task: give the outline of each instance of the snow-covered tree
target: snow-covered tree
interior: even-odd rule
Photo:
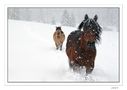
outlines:
[[[70,26],[75,27],[76,25],[76,23],[75,18],[73,14],[71,14],[70,21]]]
[[[32,21],[41,22],[40,14],[40,10],[36,8],[31,8],[30,11],[31,16],[30,14],[30,20]]]
[[[55,25],[56,23],[54,18],[52,18],[51,24]]]
[[[70,20],[69,13],[68,14],[67,10],[65,10],[62,16],[61,25],[65,26],[69,26],[69,22],[70,24],[69,20],[70,22],[69,18]]]
[[[74,15],[72,13],[71,15],[65,10],[62,16],[62,19],[61,24],[65,26],[70,26],[74,27],[76,24]]]
[[[20,20],[30,21],[30,16],[31,14],[28,8],[20,8],[18,9],[19,11],[19,15],[18,15]]]
[[[16,8],[8,8],[8,18],[10,19],[14,19],[19,20],[19,10]]]

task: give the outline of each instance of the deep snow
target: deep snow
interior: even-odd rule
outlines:
[[[74,73],[70,70],[69,69],[68,63],[68,59],[65,52],[66,38],[63,47],[63,50],[61,51],[55,49],[55,45],[53,39],[53,35],[56,26],[47,24],[31,22],[20,21],[12,20],[8,20],[8,77],[9,75],[8,81],[13,82],[58,82],[56,81],[63,82],[69,82],[71,81],[76,82],[80,81],[87,82],[114,82],[119,81],[119,52],[118,46],[119,48],[118,41],[118,34],[117,30],[111,30],[116,28],[111,28],[108,30],[103,30],[102,34],[102,38],[100,43],[96,45],[97,47],[97,54],[96,58],[94,71],[89,75],[87,77],[83,75],[85,74],[84,73],[78,74],[79,73]],[[62,26],[62,29],[64,32],[67,39],[68,34],[72,31],[76,30],[76,28]],[[108,29],[108,28],[109,27],[105,28]]]

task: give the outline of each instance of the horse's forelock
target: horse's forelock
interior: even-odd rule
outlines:
[[[94,21],[96,20],[90,19],[84,23],[85,26],[83,27],[90,27],[91,25],[92,29],[94,29],[96,32],[101,33],[101,29],[102,29],[98,23],[99,22]]]
[[[94,32],[96,36],[96,41],[94,42],[99,42],[100,41],[100,37],[102,30],[102,29],[98,23],[98,22],[93,19],[90,19],[90,18],[84,21],[83,29],[84,27],[84,32],[88,30],[93,30],[93,34]],[[90,28],[92,29],[89,29]]]
[[[57,30],[61,30],[61,27],[57,27],[56,30],[57,32]]]

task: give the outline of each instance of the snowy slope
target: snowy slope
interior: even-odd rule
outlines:
[[[75,82],[79,81],[90,82],[114,82],[119,80],[119,69],[118,48],[118,32],[115,31],[117,30],[109,31],[104,31],[103,30],[101,43],[97,46],[97,54],[96,59],[95,68],[92,74],[91,74],[87,77],[81,74],[73,73],[73,72],[69,70],[68,61],[65,51],[66,40],[65,40],[62,51],[58,51],[55,49],[55,45],[53,39],[53,35],[56,26],[40,23],[29,22],[21,21],[9,20],[8,23],[8,36],[9,40],[8,45],[9,47],[8,52],[9,50],[8,61],[8,69],[9,81],[16,82],[14,81],[31,82],[29,81],[38,82],[57,82],[55,81],[66,82],[75,81]],[[62,27],[63,31],[65,32],[66,38],[71,31],[76,30],[76,28],[66,27]]]

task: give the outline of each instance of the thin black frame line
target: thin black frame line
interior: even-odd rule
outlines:
[[[62,82],[52,81],[43,81],[45,82],[39,81],[32,81],[34,82],[28,81],[23,82],[25,81],[10,81],[7,83],[119,83],[119,81],[116,81],[112,82],[114,81],[108,82],[100,82],[96,81],[98,82],[94,81],[96,82],[84,81],[75,81],[77,82],[71,81]]]
[[[91,82],[83,81],[85,82],[79,81],[75,81],[71,82],[67,81],[68,82],[60,81],[52,81],[54,82],[50,81],[45,82],[47,81],[32,81],[34,82],[28,81],[23,82],[21,81],[9,81],[9,65],[8,67],[9,63],[9,41],[8,43],[9,39],[9,35],[8,24],[8,20],[9,20],[8,16],[9,12],[8,14],[8,8],[59,8],[57,7],[7,7],[7,83],[85,83],[83,84],[88,83],[120,83],[120,9],[121,11],[120,7],[94,7],[97,8],[118,8],[119,11],[118,16],[119,19],[117,20],[119,21],[118,24],[119,22],[118,26],[119,24],[118,29],[119,29],[118,34],[119,32],[118,37],[118,49],[119,47],[118,52],[119,55],[118,56],[119,62],[119,66],[118,64],[119,68],[118,80],[119,79],[118,81],[112,81],[110,82],[111,81],[105,82],[107,81],[103,82],[100,81],[96,82]],[[59,7],[62,8],[95,8],[93,7]]]
[[[49,9],[54,8],[56,9],[57,8],[63,9],[68,8],[66,9],[77,8],[89,8],[87,9],[94,8],[112,8],[110,9],[117,8],[121,8],[119,7],[13,7],[10,6],[6,8],[45,8]]]
[[[8,16],[9,12],[7,7],[7,83],[9,79],[9,36],[8,23],[8,18],[9,20]]]
[[[120,57],[120,27],[121,29],[120,24],[120,16],[121,18],[120,13],[120,8],[118,9],[119,11],[118,18],[119,16],[118,22],[118,26],[119,24],[118,29],[119,29],[118,32],[119,33],[118,36],[118,45],[119,49],[118,47],[118,53],[119,65],[118,64],[119,68],[118,67],[119,70],[119,74],[118,72],[119,78],[118,76],[120,82],[120,66],[121,68],[120,64],[121,66]]]

